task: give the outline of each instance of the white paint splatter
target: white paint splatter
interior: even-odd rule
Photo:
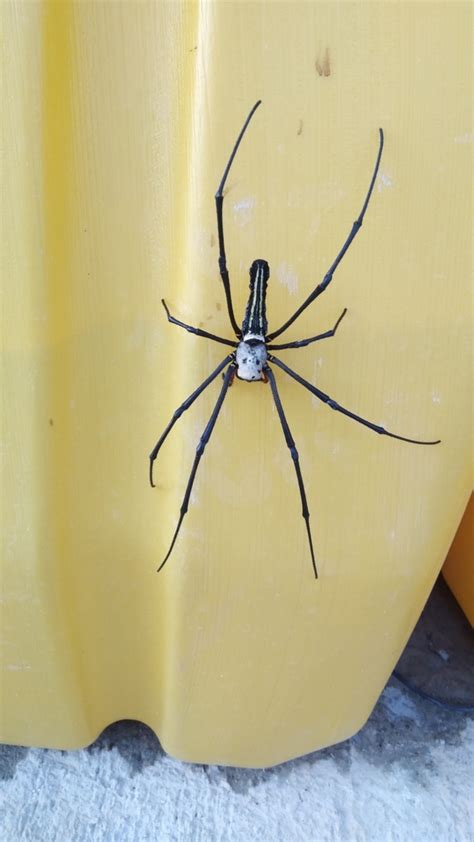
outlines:
[[[393,177],[388,174],[383,172],[379,172],[378,181],[378,187],[377,185],[378,192],[382,192],[383,189],[389,188],[393,186]]]
[[[432,402],[437,404],[441,403],[441,397],[439,393],[434,391],[432,393]]]
[[[135,325],[133,329],[127,337],[127,345],[130,350],[136,349],[142,347],[144,339],[143,332],[143,325],[144,324],[140,323]]]
[[[465,134],[457,136],[454,137],[454,142],[460,144],[467,144],[472,143],[473,137],[473,133],[465,133]]]
[[[252,212],[256,205],[256,201],[255,197],[248,197],[234,203],[233,206],[234,219],[236,223],[243,227],[251,221],[252,216]]]
[[[277,267],[276,274],[278,281],[286,287],[291,294],[294,294],[298,288],[298,277],[293,268],[284,262]]]

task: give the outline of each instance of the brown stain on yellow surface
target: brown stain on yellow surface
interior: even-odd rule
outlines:
[[[320,77],[322,76],[329,77],[331,74],[330,59],[330,55],[329,50],[330,49],[326,48],[323,56],[321,61],[320,56],[316,57],[315,66],[317,72]]]

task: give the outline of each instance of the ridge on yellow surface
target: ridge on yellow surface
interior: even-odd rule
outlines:
[[[445,557],[471,490],[469,373],[470,169],[470,7],[463,3],[60,3],[2,4],[4,30],[3,351],[2,651],[0,741],[71,749],[90,742],[112,720],[134,717],[151,725],[169,753],[186,760],[250,766],[269,765],[348,737],[364,723],[404,646]],[[214,194],[242,121],[257,98],[264,100],[235,159],[228,181],[224,210],[227,253],[237,319],[242,319],[251,261],[262,257],[271,264],[267,311],[271,330],[282,324],[323,277],[346,237],[364,198],[377,149],[379,125],[386,131],[383,162],[363,227],[328,289],[284,335],[290,341],[330,329],[345,306],[349,309],[334,338],[280,354],[286,363],[346,407],[404,436],[443,439],[438,447],[421,448],[379,436],[326,407],[278,370],[278,387],[300,455],[320,573],[318,583],[313,577],[294,469],[267,386],[236,382],[230,391],[201,464],[180,538],[163,573],[155,573],[169,546],[197,443],[217,398],[218,380],[177,423],[156,464],[157,489],[148,487],[148,454],[175,410],[226,354],[221,347],[167,324],[161,298],[179,319],[231,337],[218,270]]]

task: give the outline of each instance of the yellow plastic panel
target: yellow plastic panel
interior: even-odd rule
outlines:
[[[454,534],[469,495],[469,326],[470,6],[457,3],[70,3],[2,4],[5,38],[4,105],[3,512],[1,737],[6,742],[70,748],[87,744],[114,719],[135,718],[150,724],[171,754],[186,760],[252,766],[269,765],[348,737],[364,723],[422,609]],[[157,489],[149,488],[147,456],[174,410],[224,356],[223,348],[167,324],[160,301],[163,296],[180,319],[231,337],[218,270],[214,195],[230,150],[249,108],[260,96],[264,100],[235,159],[225,200],[226,242],[237,313],[244,313],[251,260],[261,256],[271,263],[268,310],[271,329],[280,325],[322,279],[360,210],[376,155],[380,124],[387,135],[381,170],[364,226],[325,294],[288,330],[288,341],[330,329],[345,305],[349,310],[336,337],[280,356],[347,407],[403,435],[444,440],[438,447],[424,448],[384,438],[331,411],[278,370],[279,389],[301,457],[320,572],[314,581],[294,470],[267,386],[234,383],[201,464],[183,531],[165,570],[155,573],[170,544],[196,445],[218,395],[218,380],[178,422],[157,463]]]
[[[474,626],[474,517],[474,495],[471,495],[469,502],[450,549],[443,568],[443,574],[449,586],[470,622]]]

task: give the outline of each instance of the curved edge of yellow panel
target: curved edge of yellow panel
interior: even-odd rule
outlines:
[[[443,575],[449,587],[472,626],[474,626],[474,502],[474,492],[470,497],[465,512],[455,536],[442,570]]]

